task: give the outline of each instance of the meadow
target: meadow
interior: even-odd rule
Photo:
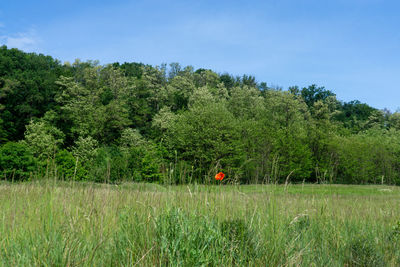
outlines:
[[[154,184],[128,183],[116,185],[52,181],[13,183],[2,182],[0,186],[0,266],[239,266],[398,266],[400,262],[400,188],[387,186],[318,185],[311,184],[285,185],[193,185],[165,186]]]

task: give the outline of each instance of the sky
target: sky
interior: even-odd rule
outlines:
[[[400,1],[370,0],[286,0],[243,1],[179,0],[174,1],[148,0],[129,1],[83,0],[56,1],[52,0],[0,0],[0,43],[26,51],[50,55],[62,61],[72,62],[78,58],[82,60],[99,60],[101,64],[117,62],[140,62],[153,65],[178,62],[183,66],[190,65],[194,67],[211,69],[219,73],[229,73],[235,75],[254,75],[257,81],[285,89],[296,84],[301,87],[316,84],[334,92],[339,100],[347,101],[358,100],[380,109],[387,108],[394,112],[400,107],[400,13]]]

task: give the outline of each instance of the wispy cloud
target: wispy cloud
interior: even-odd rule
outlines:
[[[0,36],[0,42],[6,45],[7,47],[12,48],[17,48],[26,51],[30,51],[37,50],[40,40],[35,31],[33,30],[29,30],[29,31],[12,35],[6,35]],[[1,24],[0,22],[0,26],[1,28]]]

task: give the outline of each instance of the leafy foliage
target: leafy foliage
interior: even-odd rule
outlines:
[[[4,145],[0,147],[0,172],[4,179],[13,180],[24,180],[29,178],[35,170],[36,164],[37,163],[33,155],[28,146],[22,143],[9,142]]]
[[[36,171],[44,172],[53,162],[52,170],[65,178],[72,179],[114,182],[125,180],[177,183],[196,181],[200,183],[209,182],[215,172],[224,171],[228,182],[255,183],[263,182],[380,183],[400,184],[400,141],[400,115],[386,110],[378,110],[360,101],[342,102],[337,100],[333,92],[317,85],[300,88],[294,85],[284,92],[280,87],[272,88],[264,82],[257,82],[253,75],[235,76],[226,73],[220,74],[207,69],[199,69],[174,63],[154,67],[140,63],[116,63],[102,66],[96,61],[81,62],[77,60],[72,64],[63,64],[49,56],[27,53],[2,46],[0,50],[0,143],[7,152],[10,148],[9,141],[19,141],[36,159],[39,164]],[[3,168],[21,170],[25,177],[32,163],[27,155],[27,163],[13,163]]]

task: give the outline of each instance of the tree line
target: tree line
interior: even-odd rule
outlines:
[[[400,113],[377,109],[359,101],[344,102],[338,100],[333,92],[317,85],[302,88],[294,86],[287,89],[273,88],[249,75],[238,76],[174,64],[154,66],[139,63],[118,63],[102,65],[95,61],[63,63],[49,56],[21,51],[1,46],[0,51],[0,180],[25,180],[56,176],[61,179],[103,182],[142,181],[166,183],[211,183],[216,172],[223,171],[228,181],[242,183],[285,182],[356,183],[377,183],[400,184]]]

